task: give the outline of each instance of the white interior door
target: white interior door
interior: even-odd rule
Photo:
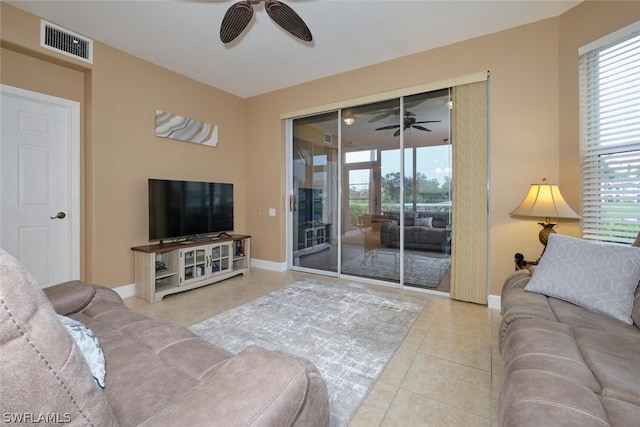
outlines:
[[[0,246],[21,261],[42,288],[68,280],[79,279],[79,102],[72,101],[2,85],[1,90],[1,137],[0,159],[1,169],[0,228]]]

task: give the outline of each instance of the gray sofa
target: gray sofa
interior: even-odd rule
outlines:
[[[499,334],[499,347],[502,355],[503,383],[498,402],[498,418],[500,426],[536,427],[541,426],[625,426],[640,425],[640,287],[628,297],[634,301],[631,316],[633,324],[628,324],[611,316],[583,308],[565,301],[523,289],[532,280],[532,271],[525,269],[516,272],[507,278],[502,291],[502,318]]]
[[[45,425],[57,422],[77,426],[308,426],[329,426],[328,391],[316,368],[309,362],[287,354],[251,347],[235,355],[202,340],[182,326],[153,320],[128,309],[113,290],[76,281],[41,290],[21,265],[5,252],[0,249],[0,386],[2,390],[0,409],[4,422]],[[98,387],[84,355],[55,313],[83,322],[97,337],[106,361],[105,388]]]
[[[447,251],[449,246],[450,232],[447,228],[449,221],[449,214],[446,212],[421,212],[414,216],[412,212],[404,218],[404,245],[405,249],[415,249],[429,251]],[[399,214],[389,214],[387,220],[382,223],[380,230],[380,241],[383,246],[400,248],[400,235]],[[420,222],[431,217],[431,226],[420,225]]]

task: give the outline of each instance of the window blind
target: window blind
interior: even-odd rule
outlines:
[[[616,243],[632,243],[640,230],[640,34],[637,30],[616,41],[593,49],[580,56],[581,167],[582,233],[583,238]]]

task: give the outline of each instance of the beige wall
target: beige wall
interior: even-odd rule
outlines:
[[[70,80],[85,81],[84,104],[85,131],[83,141],[83,224],[82,279],[114,287],[133,283],[133,255],[129,247],[148,243],[147,178],[158,178],[229,182],[234,183],[235,203],[235,227],[240,232],[246,232],[245,100],[197,82],[114,49],[97,41],[94,45],[94,65],[88,64],[39,48],[40,18],[2,3],[1,16],[2,55],[0,81],[6,84],[63,97],[77,98],[77,83],[69,82],[70,90],[59,90]],[[158,109],[215,124],[219,127],[219,146],[214,148],[154,137],[154,114]]]
[[[539,227],[535,221],[512,219],[509,214],[523,198],[531,183],[539,182],[543,177],[559,184],[574,208],[578,210],[577,81],[577,46],[640,19],[640,2],[585,2],[562,16],[440,48],[248,99],[247,115],[256,124],[247,130],[247,182],[248,230],[255,238],[256,255],[261,258],[282,262],[286,260],[285,223],[286,192],[285,179],[285,135],[278,115],[386,91],[434,82],[486,70],[491,74],[489,94],[490,172],[490,278],[491,294],[499,295],[504,278],[513,270],[513,254],[520,251],[530,259],[538,258],[542,248],[537,237]],[[558,232],[573,235],[579,235],[578,223],[565,223],[557,225]],[[266,207],[278,207],[278,216],[274,218],[265,216]]]
[[[236,230],[253,234],[252,255],[259,259],[281,263],[286,260],[286,233],[285,133],[280,114],[487,70],[491,73],[489,95],[490,127],[490,247],[491,294],[499,294],[503,279],[513,268],[513,254],[518,251],[533,259],[540,253],[537,222],[511,219],[508,214],[520,201],[530,184],[544,178],[558,183],[576,211],[578,203],[577,47],[640,19],[640,2],[584,2],[560,17],[547,20],[243,100],[135,58],[97,42],[92,66],[44,51],[38,46],[39,18],[2,4],[2,47],[33,57],[55,62],[59,67],[83,72],[85,81],[84,198],[85,249],[83,254],[84,278],[111,286],[133,283],[133,256],[128,248],[146,242],[147,229],[145,180],[150,177],[228,181],[236,184]],[[215,149],[153,137],[153,112],[156,108],[214,123],[220,127],[220,146]],[[3,55],[1,81],[5,83],[5,76],[19,74],[23,65]],[[563,222],[556,227],[560,233],[578,235],[578,225]],[[268,217],[268,208],[276,208],[277,216]],[[54,88],[37,88],[47,93]]]

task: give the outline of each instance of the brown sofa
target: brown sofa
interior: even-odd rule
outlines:
[[[44,425],[57,422],[80,426],[240,426],[329,426],[328,391],[316,368],[309,362],[287,354],[251,347],[235,355],[202,340],[183,327],[151,319],[128,309],[113,290],[76,281],[41,290],[21,265],[5,252],[0,249],[0,385],[1,389],[0,410],[4,423],[30,424],[34,422]],[[57,316],[56,312],[81,322],[97,336],[106,360],[105,389],[97,387],[85,358]]]
[[[518,270],[506,280],[502,293],[502,320],[499,333],[499,344],[502,357],[503,383],[498,402],[498,420],[500,426],[536,427],[541,426],[625,426],[640,425],[640,287],[636,289],[632,313],[633,324],[628,324],[610,316],[589,310],[558,299],[525,290],[525,285],[531,280],[531,270]]]
[[[421,212],[416,215],[412,213],[406,215],[404,221],[404,245],[405,249],[414,249],[430,251],[443,251],[447,252],[450,248],[450,230],[446,227],[449,223],[449,214],[446,212]],[[395,213],[390,213],[387,220],[383,222],[380,228],[380,242],[383,246],[400,248],[400,235],[399,214]],[[431,218],[431,226],[420,225],[420,220]]]

